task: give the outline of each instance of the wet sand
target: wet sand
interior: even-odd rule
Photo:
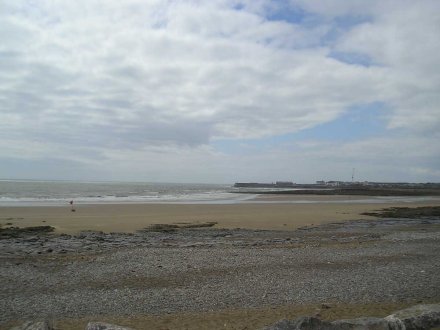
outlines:
[[[404,207],[433,206],[440,205],[440,199],[407,203],[398,202],[386,203],[366,203],[365,199],[370,197],[354,196],[259,196],[253,201],[268,202],[272,203],[208,204],[101,204],[75,205],[76,212],[71,212],[69,205],[57,206],[0,207],[0,225],[8,224],[20,227],[48,225],[55,227],[57,233],[76,233],[82,230],[97,230],[107,232],[133,232],[153,224],[166,224],[187,222],[191,223],[212,221],[217,222],[216,228],[279,229],[290,230],[309,225],[314,225],[338,221],[370,218],[360,213],[382,209],[386,207]],[[306,203],[290,204],[286,201],[303,201],[305,200],[319,203]]]

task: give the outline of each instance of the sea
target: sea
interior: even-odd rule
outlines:
[[[72,200],[75,204],[124,203],[232,203],[247,199],[253,198],[254,195],[234,193],[232,185],[222,184],[165,183],[121,182],[97,182],[75,181],[44,181],[22,180],[0,180],[0,206],[49,205],[64,205]]]
[[[401,197],[397,196],[375,197],[365,197],[365,199],[354,199],[347,197],[347,199],[338,201],[321,199],[319,201],[304,197],[290,201],[274,201],[254,200],[258,196],[257,191],[266,190],[261,188],[255,189],[236,189],[230,184],[166,183],[128,182],[101,182],[79,181],[47,181],[25,180],[0,180],[0,207],[5,206],[62,206],[71,201],[75,204],[125,204],[148,203],[179,204],[224,204],[247,203],[351,203],[393,203],[397,202],[406,203],[438,200],[438,198],[425,196],[419,197]],[[244,191],[248,193],[239,193]]]

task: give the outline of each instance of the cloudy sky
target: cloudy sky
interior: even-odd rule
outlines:
[[[440,1],[436,0],[294,0],[288,1],[248,0],[173,1],[169,0],[0,0],[0,178],[232,183],[236,181],[262,181],[289,180],[297,182],[312,182],[316,180],[350,180],[352,168],[356,168],[356,179],[375,181],[440,181]]]

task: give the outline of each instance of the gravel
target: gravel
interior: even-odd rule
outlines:
[[[438,301],[440,296],[440,217],[427,220],[415,219],[389,219],[357,221],[304,228],[294,232],[282,231],[229,230],[211,229],[180,230],[174,233],[146,232],[128,234],[85,232],[75,236],[47,234],[27,236],[0,240],[0,278],[2,285],[0,292],[0,324],[16,319],[80,317],[106,315],[126,316],[144,314],[160,314],[187,311],[206,311],[237,307],[256,307],[327,302],[348,303],[392,302],[425,300]]]

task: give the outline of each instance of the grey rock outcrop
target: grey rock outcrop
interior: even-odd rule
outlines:
[[[49,321],[28,321],[26,322],[20,326],[14,327],[10,329],[12,330],[52,330],[54,329],[52,323]]]
[[[339,320],[332,322],[323,321],[314,317],[301,317],[294,320],[282,320],[266,328],[266,330],[428,330],[436,327],[440,327],[440,303],[433,305],[417,305],[410,308],[398,311],[384,318],[379,318],[367,317],[355,319]]]
[[[100,322],[89,322],[86,327],[85,330],[134,330],[134,329],[126,327],[116,325]]]
[[[433,304],[429,305],[418,305],[402,310],[398,311],[393,314],[388,316],[384,319],[389,322],[397,325],[399,324],[402,328],[394,328],[397,329],[413,330],[430,329],[436,327],[440,327],[440,304]]]

